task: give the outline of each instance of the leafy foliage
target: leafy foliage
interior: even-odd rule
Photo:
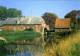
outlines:
[[[76,26],[80,24],[80,10],[73,10],[71,11],[65,15],[65,18],[71,18],[71,27],[74,29],[80,26]]]
[[[14,8],[10,8],[6,11],[8,11],[8,17],[12,18],[16,17],[20,17],[21,15],[21,11]]]
[[[52,13],[47,12],[45,13],[44,13],[42,17],[47,25],[49,25],[50,28],[53,28],[55,20],[57,17],[57,15]]]
[[[66,18],[71,18],[71,21],[74,23],[76,23],[77,16],[80,16],[80,10],[72,10],[72,11],[66,14],[65,17]]]
[[[21,11],[14,8],[7,8],[3,6],[0,6],[0,20],[4,20],[8,17],[11,18],[18,17],[22,16],[22,12]]]
[[[2,46],[6,44],[3,40],[0,40],[0,46]]]
[[[7,8],[3,6],[0,6],[0,19],[3,20],[5,19],[3,18],[7,18]]]
[[[71,55],[69,56],[80,56],[80,43],[77,43],[72,46]]]

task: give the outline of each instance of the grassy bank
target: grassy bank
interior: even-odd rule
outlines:
[[[0,31],[0,36],[3,37],[10,42],[16,41],[19,40],[32,40],[37,37],[40,37],[42,35],[40,33],[32,31]]]
[[[60,41],[59,44],[54,44],[51,46],[47,46],[45,49],[44,55],[42,56],[80,56],[80,32],[78,32],[73,34],[69,36],[68,36],[63,40]]]

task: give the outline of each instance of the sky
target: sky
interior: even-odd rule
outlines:
[[[60,17],[60,18],[64,18],[65,15],[69,12],[73,10],[80,10],[80,0],[0,0],[0,6],[4,6],[8,8],[16,8],[22,11],[22,14],[25,16],[42,16],[45,12],[49,12],[54,13]]]

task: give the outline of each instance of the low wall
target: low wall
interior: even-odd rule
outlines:
[[[12,30],[17,31],[21,31],[31,28],[36,32],[41,32],[42,26],[41,24],[34,24],[28,25],[30,24],[26,25],[5,25],[0,27],[0,29],[4,30],[8,30],[8,31]]]

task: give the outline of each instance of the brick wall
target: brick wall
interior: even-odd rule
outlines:
[[[32,28],[34,31],[39,32],[41,31],[42,27],[42,25],[38,24],[32,24],[30,25],[5,25],[0,27],[2,30],[6,30],[11,31],[11,30],[18,31],[22,31],[26,29]]]

